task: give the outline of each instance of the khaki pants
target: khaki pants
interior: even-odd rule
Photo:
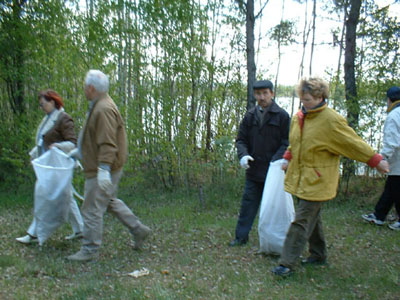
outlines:
[[[116,198],[119,181],[122,175],[122,170],[111,174],[113,186],[113,188],[109,195],[99,188],[97,181],[97,177],[91,178],[86,178],[85,183],[85,199],[81,209],[81,211],[84,221],[83,239],[82,250],[92,253],[97,251],[102,242],[103,226],[103,217],[106,210],[115,215],[130,231],[133,234],[135,230],[142,225],[139,220],[122,200]]]
[[[326,260],[326,244],[322,228],[322,224],[320,214],[322,205],[324,202],[315,201],[299,200],[295,218],[290,227],[286,236],[279,264],[294,269],[304,249],[306,243],[309,242],[309,247],[310,257],[311,257],[321,260]]]

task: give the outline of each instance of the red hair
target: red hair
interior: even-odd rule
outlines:
[[[59,109],[64,106],[63,100],[59,94],[53,90],[49,89],[41,91],[38,94],[38,99],[42,98],[43,97],[46,101],[50,102],[52,99],[55,103],[55,107],[58,109]]]

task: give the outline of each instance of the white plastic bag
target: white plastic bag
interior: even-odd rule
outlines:
[[[294,218],[295,214],[292,196],[288,193],[284,191],[284,181],[285,173],[281,168],[284,160],[282,159],[270,163],[264,187],[260,211],[260,214],[258,227],[260,247],[260,252],[271,254],[281,254],[285,238],[290,225]]]
[[[37,221],[37,235],[40,245],[61,225],[67,220],[72,193],[72,181],[74,164],[74,160],[69,157],[63,152],[55,147],[53,147],[41,156],[32,161],[33,166],[37,179],[35,186],[34,205],[34,215]]]

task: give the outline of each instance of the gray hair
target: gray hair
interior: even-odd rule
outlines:
[[[98,70],[89,70],[87,74],[86,73],[85,84],[87,86],[92,85],[96,90],[98,92],[103,93],[107,93],[109,89],[109,80],[107,75],[106,75],[102,72]]]

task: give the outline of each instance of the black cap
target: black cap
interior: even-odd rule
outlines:
[[[267,80],[259,80],[261,81],[256,81],[253,86],[253,89],[271,89],[269,90],[273,91],[273,85],[271,81]]]
[[[392,102],[398,100],[400,100],[400,88],[396,86],[392,87],[387,91],[387,96]]]

